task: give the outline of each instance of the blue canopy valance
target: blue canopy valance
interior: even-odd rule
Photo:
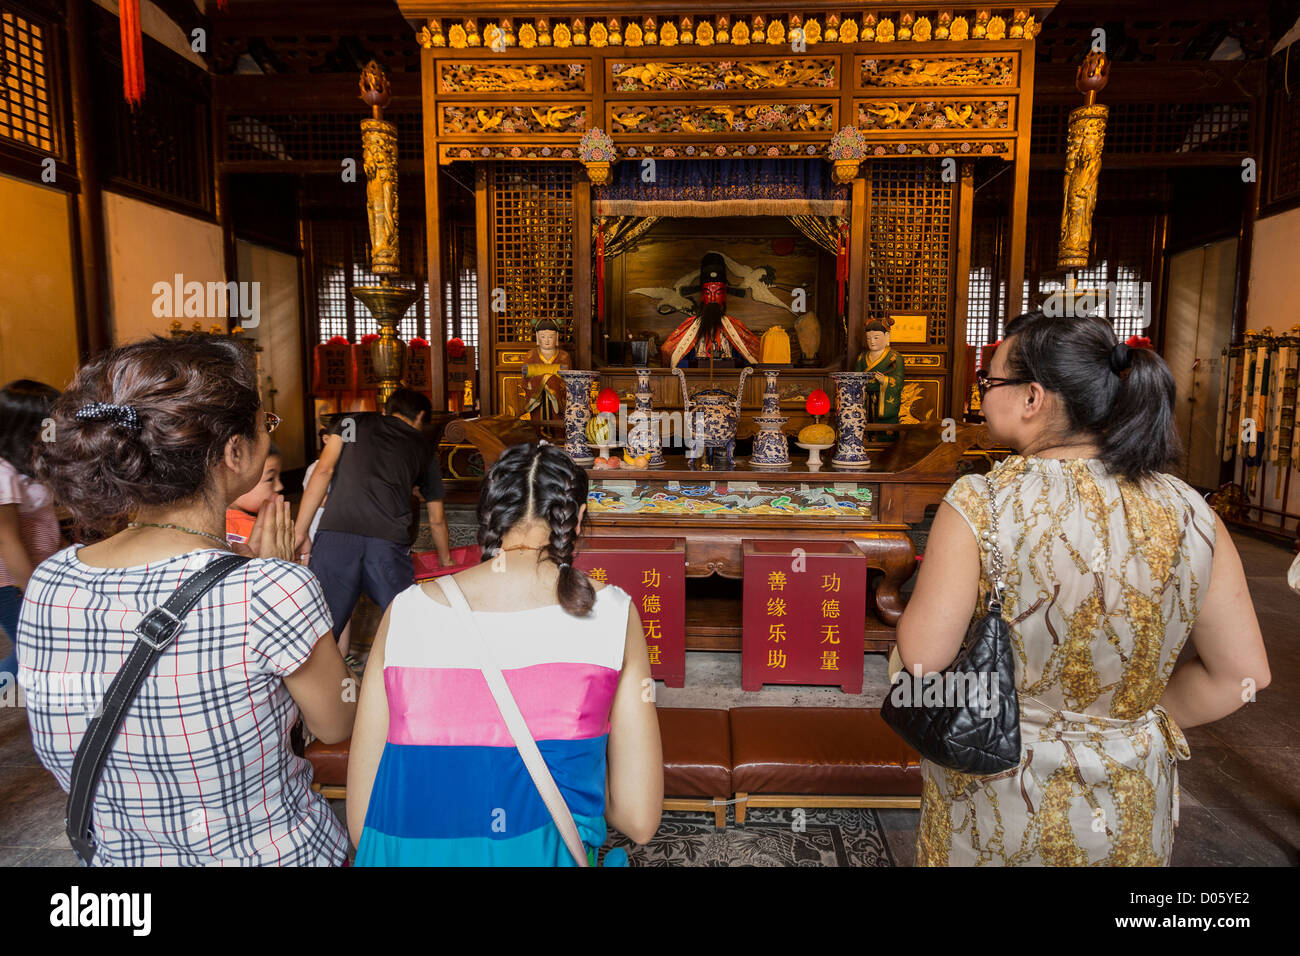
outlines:
[[[746,215],[799,216],[846,216],[849,205],[848,186],[833,184],[831,166],[821,158],[793,159],[728,159],[675,161],[655,158],[652,162],[628,156],[614,165],[610,185],[595,188],[595,216],[675,216],[716,217]]]

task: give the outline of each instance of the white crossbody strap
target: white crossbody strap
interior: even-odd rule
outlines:
[[[543,800],[577,865],[586,868],[590,863],[574,819],[503,676],[473,617],[469,606],[453,577],[449,575],[437,579],[450,604],[465,624],[465,629],[477,648],[481,670],[514,742]]]

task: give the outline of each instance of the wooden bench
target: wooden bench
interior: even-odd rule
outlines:
[[[877,710],[854,707],[739,707],[729,711],[732,752],[732,781],[736,794],[736,823],[743,826],[748,807],[826,807],[919,808],[922,780],[919,756],[886,725]]]
[[[727,807],[731,793],[731,753],[728,712],[724,710],[659,708],[658,712],[664,761],[665,809],[706,811],[714,814],[716,827],[725,827]],[[313,790],[330,799],[346,798],[346,787],[349,741],[329,746],[317,740],[306,748],[305,756],[313,765]]]

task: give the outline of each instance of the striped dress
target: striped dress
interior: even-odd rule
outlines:
[[[418,584],[397,595],[391,606],[384,674],[389,713],[389,733],[374,782],[355,864],[359,866],[571,866],[575,865],[514,744],[477,663],[474,645],[464,637],[454,610],[428,597]],[[592,612],[585,618],[571,616],[557,605],[514,612],[473,612],[587,846],[600,847],[607,837],[604,817],[608,718],[621,671],[630,599],[625,591],[610,585],[598,591]]]

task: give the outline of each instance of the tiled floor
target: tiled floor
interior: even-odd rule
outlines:
[[[1217,723],[1188,730],[1192,759],[1179,765],[1182,790],[1181,823],[1176,835],[1173,863],[1181,866],[1300,865],[1300,626],[1300,598],[1286,586],[1285,575],[1292,556],[1284,547],[1245,534],[1234,533],[1269,652],[1272,682],[1256,701]],[[0,865],[54,866],[75,865],[63,831],[65,796],[33,755],[23,710],[0,706]],[[883,810],[878,812],[894,855],[901,866],[913,863],[917,811]],[[0,636],[0,657],[8,643]]]

